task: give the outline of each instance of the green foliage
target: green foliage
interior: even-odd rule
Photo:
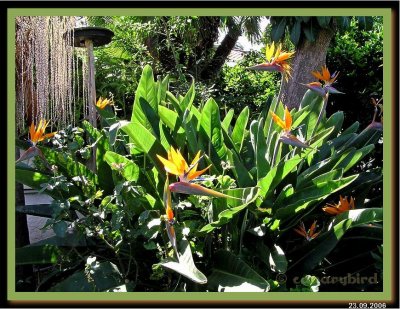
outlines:
[[[311,16],[304,16],[288,17],[274,16],[270,18],[271,24],[271,39],[276,42],[283,40],[285,33],[289,33],[290,40],[296,47],[305,40],[311,42],[315,42],[320,31],[324,29],[329,29],[334,30],[338,29],[341,33],[349,28],[351,22],[357,20],[361,29],[369,31],[373,28],[373,18],[370,16],[360,16],[356,17],[342,16],[319,16],[315,17]]]
[[[59,242],[78,255],[73,257],[60,253],[60,260],[53,257],[59,251],[43,252],[43,257],[24,263],[57,263],[60,276],[50,277],[42,290],[55,291],[113,291],[120,290],[173,291],[178,288],[187,291],[288,291],[316,291],[318,287],[316,276],[329,272],[329,258],[349,233],[370,225],[378,226],[382,220],[382,208],[367,201],[364,183],[371,188],[382,181],[381,170],[355,172],[352,168],[371,152],[381,133],[373,129],[365,129],[358,133],[358,124],[343,129],[343,113],[338,113],[328,118],[321,111],[323,101],[307,93],[299,109],[291,111],[296,136],[305,138],[310,147],[301,148],[283,143],[280,137],[281,131],[272,119],[271,110],[283,119],[284,105],[275,98],[267,100],[259,114],[251,113],[248,107],[241,108],[235,120],[231,111],[223,118],[218,102],[211,97],[203,104],[196,104],[196,88],[193,83],[185,94],[174,94],[168,90],[168,78],[155,82],[152,67],[145,66],[138,84],[131,117],[129,121],[101,113],[104,127],[96,130],[84,121],[82,133],[88,137],[88,143],[79,146],[93,151],[97,168],[91,170],[75,159],[79,149],[41,147],[46,159],[56,167],[49,171],[38,170],[18,164],[16,171],[17,181],[42,190],[54,198],[57,211],[52,213],[46,226],[56,231],[57,241],[67,239],[71,228],[84,243]],[[203,156],[197,165],[200,170],[212,163],[207,175],[194,179],[205,187],[226,194],[226,198],[172,193],[172,207],[176,218],[166,222],[164,193],[166,172],[157,155],[166,158],[170,147],[178,148],[187,162],[192,162],[199,150]],[[324,205],[338,201],[340,195],[354,196],[358,208],[332,218],[321,210]],[[303,221],[308,228],[315,220],[318,237],[294,237],[294,229]],[[171,225],[177,241],[176,249],[170,241]],[[278,274],[286,274],[288,282],[274,281]],[[291,285],[293,277],[302,277],[300,286]],[[383,240],[380,234],[373,234],[378,244]],[[174,174],[169,174],[169,182],[178,181]],[[25,255],[29,248],[23,248]]]
[[[266,103],[268,98],[273,96],[279,90],[280,78],[279,74],[264,74],[261,72],[248,71],[247,68],[253,65],[265,62],[265,54],[262,50],[261,52],[252,51],[245,55],[244,58],[236,63],[233,67],[226,65],[223,68],[222,73],[217,83],[217,91],[216,95],[218,100],[225,108],[226,113],[227,109],[234,108],[237,113],[247,106],[251,112],[258,112]]]

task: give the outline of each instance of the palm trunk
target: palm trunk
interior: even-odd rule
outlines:
[[[295,56],[291,64],[293,70],[291,79],[283,86],[282,93],[282,101],[287,105],[289,109],[298,108],[307,88],[301,84],[306,84],[316,80],[311,74],[311,71],[320,70],[321,66],[325,64],[327,52],[330,42],[334,35],[334,31],[328,29],[320,30],[316,41],[312,43],[307,40],[305,40],[301,43],[296,51]]]
[[[216,76],[218,74],[226,60],[228,56],[234,47],[238,40],[241,34],[240,32],[234,29],[230,29],[218,47],[213,57],[206,67],[202,71],[200,76],[202,80],[206,80]]]

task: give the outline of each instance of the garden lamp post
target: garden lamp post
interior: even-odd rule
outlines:
[[[93,127],[97,127],[96,123],[97,115],[95,107],[96,99],[95,76],[94,56],[93,49],[95,47],[102,46],[108,44],[111,40],[114,34],[111,30],[105,28],[97,27],[84,27],[80,28],[76,28],[73,30],[74,34],[74,39],[73,41],[74,47],[84,47],[87,49],[88,67],[88,93],[89,101],[88,107],[89,111],[88,115],[89,117],[89,121]]]

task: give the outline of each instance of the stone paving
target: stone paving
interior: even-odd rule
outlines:
[[[37,216],[27,215],[27,221],[29,232],[30,243],[32,244],[39,241],[55,235],[52,229],[46,230],[41,229],[47,222],[48,218]],[[51,204],[52,198],[46,195],[37,193],[37,191],[31,190],[25,190],[25,205],[46,204]]]

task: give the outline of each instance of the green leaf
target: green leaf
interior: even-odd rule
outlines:
[[[258,196],[259,189],[256,187],[249,188],[245,188],[224,190],[223,193],[234,197],[239,199],[227,199],[227,203],[231,208],[221,211],[218,215],[218,220],[204,226],[199,232],[201,233],[205,232],[208,233],[212,231],[216,228],[228,223],[228,222],[232,220],[233,216],[235,215],[244,209],[251,203],[255,201]]]
[[[132,161],[123,156],[111,151],[107,151],[105,154],[104,158],[111,168],[120,172],[123,177],[127,180],[130,181],[135,182],[139,179],[140,168]]]
[[[52,177],[48,175],[38,172],[20,167],[17,166],[15,172],[16,182],[23,184],[36,190],[41,190],[43,185],[47,183],[51,180]],[[44,193],[56,199],[61,199],[62,197],[59,192],[57,192],[54,190],[49,190],[45,189]]]
[[[336,137],[339,132],[341,131],[344,120],[344,114],[342,111],[338,111],[329,117],[329,119],[324,123],[324,127],[327,128],[334,126],[334,130],[332,132],[330,136],[335,137]]]
[[[43,217],[52,218],[56,215],[55,214],[54,208],[52,204],[34,204],[36,205],[31,205],[17,206],[16,209],[17,212],[26,214],[31,215]]]
[[[192,82],[191,86],[181,102],[180,103],[180,107],[182,111],[185,111],[186,109],[190,109],[195,97],[195,91],[194,82]]]
[[[307,40],[313,43],[316,39],[318,31],[315,26],[313,22],[313,18],[311,18],[309,22],[303,26],[303,31]]]
[[[296,19],[301,21],[305,23],[306,23],[312,18],[309,16],[298,16],[300,17],[296,17]]]
[[[291,268],[295,266],[299,267],[303,273],[309,273],[333,250],[341,238],[349,229],[366,224],[375,222],[379,222],[383,220],[383,208],[371,208],[369,209],[360,209],[352,210],[343,213],[334,218],[327,231],[320,235],[314,240],[302,248],[296,255],[295,263],[291,267]]]
[[[163,106],[159,106],[159,115],[163,123],[167,125],[167,126],[172,132],[172,134],[177,145],[182,148],[186,142],[186,133],[183,127],[182,128],[182,123],[180,118],[178,114],[174,111],[167,108]]]
[[[255,182],[252,177],[248,170],[241,161],[239,157],[236,153],[235,151],[231,151],[230,149],[227,150],[229,161],[231,162],[232,166],[232,170],[235,177],[240,187],[247,187],[252,186],[256,183]]]
[[[180,102],[179,101],[171,92],[167,91],[166,90],[166,95],[167,101],[171,103],[175,110],[179,115],[181,117],[183,116],[183,112],[180,106]]]
[[[55,236],[49,237],[34,243],[35,244],[31,244],[31,246],[52,245],[60,247],[87,247],[86,236],[80,232],[79,232],[75,230],[67,230],[65,235],[64,236],[64,237]]]
[[[359,16],[357,17],[360,28],[367,31],[372,30],[373,26],[373,18],[370,16]]]
[[[224,143],[221,124],[220,117],[219,108],[217,104],[213,99],[209,99],[206,103],[202,111],[200,123],[201,127],[205,134],[202,134],[203,140],[206,139],[203,143],[203,146],[210,158],[214,166],[217,170],[222,171],[221,166],[221,160],[225,160],[227,153],[226,147]]]
[[[372,129],[367,127],[359,134],[353,139],[348,141],[342,148],[343,149],[349,148],[350,147],[354,147],[358,148],[369,145],[373,145],[376,144],[382,135],[382,132]]]
[[[270,287],[269,283],[242,260],[229,251],[218,251],[214,257],[214,266],[208,280],[208,288],[213,291],[224,292],[265,292],[269,291]]]
[[[107,262],[96,263],[96,265],[91,267],[89,271],[82,270],[75,273],[64,280],[58,283],[48,290],[52,292],[99,292],[108,290],[122,285],[124,282],[123,278],[116,265],[110,262],[106,261]]]
[[[39,246],[27,246],[20,248],[16,248],[15,251],[16,261],[16,265],[44,264],[54,264],[58,263],[61,258],[61,250],[57,246],[51,245],[43,245]]]
[[[274,204],[275,213],[273,218],[280,220],[280,225],[284,225],[286,229],[290,227],[290,224],[286,225],[282,222],[292,220],[298,216],[309,207],[318,203],[337,191],[347,186],[356,179],[358,175],[354,175],[338,180],[332,180],[317,183],[311,186],[298,191],[286,198],[281,200],[279,204],[277,203]]]
[[[272,168],[271,169],[266,176],[259,180],[257,184],[260,188],[260,195],[264,198],[268,198],[272,194],[274,190],[291,171],[303,160],[298,154],[292,158],[286,161],[282,161],[277,165]]]
[[[350,21],[351,17],[345,16],[339,16],[341,17],[336,17],[337,24],[339,29],[340,30],[342,31],[347,29],[350,25]]]
[[[288,263],[284,252],[279,246],[275,245],[270,249],[269,264],[270,266],[272,271],[280,273],[285,273],[287,269]]]
[[[172,270],[180,274],[198,284],[203,284],[207,283],[207,277],[200,271],[196,267],[194,263],[189,243],[186,239],[182,239],[178,246],[180,254],[179,258],[179,262],[171,260],[165,260],[160,262],[160,265],[164,267]]]
[[[57,237],[64,238],[67,232],[68,226],[68,224],[64,221],[59,221],[53,225],[53,230]]]
[[[331,230],[335,225],[344,220],[351,219],[352,223],[351,227],[359,226],[359,225],[383,221],[383,208],[364,208],[362,209],[356,209],[347,211],[335,216],[329,225],[327,230]]]
[[[155,126],[148,117],[149,111],[152,109],[156,115],[157,114],[158,108],[157,96],[153,74],[152,68],[148,65],[146,65],[143,70],[135,95],[135,97],[131,119],[132,122],[137,122],[139,123],[148,130],[154,130]]]
[[[235,145],[236,151],[240,152],[242,148],[244,138],[249,117],[249,108],[246,106],[241,112],[238,117],[232,132],[232,139]]]
[[[271,37],[274,42],[278,42],[283,36],[285,31],[286,23],[287,21],[285,17],[283,17],[277,22],[272,24],[271,33]]]
[[[301,22],[297,21],[296,21],[292,28],[290,32],[290,41],[296,46],[297,46],[300,40],[301,30]]]
[[[353,134],[340,135],[337,137],[333,139],[326,141],[313,156],[310,166],[314,165],[323,160],[327,159],[328,157],[333,155],[335,151],[336,150],[340,149],[345,143],[356,136],[356,134],[352,133]]]
[[[157,169],[160,174],[160,177],[164,178],[165,172],[164,167],[156,155],[159,155],[166,158],[167,154],[160,141],[143,126],[137,122],[133,122],[121,121],[121,128],[145,153],[150,159]]]
[[[161,82],[157,82],[157,89],[156,87],[157,94],[157,98],[158,106],[160,106],[161,102],[165,101],[166,99],[166,93],[168,89],[169,81],[169,75],[167,75]]]
[[[358,150],[353,148],[341,153],[332,154],[329,158],[322,161],[312,166],[304,171],[298,176],[297,181],[297,186],[307,186],[303,183],[309,181],[317,176],[332,170],[342,168],[345,173],[347,171],[374,149],[374,145],[370,145],[365,147]]]
[[[320,27],[323,28],[328,28],[329,26],[329,25],[331,18],[330,16],[317,16],[316,18]]]
[[[88,180],[96,184],[98,183],[98,179],[96,174],[94,173],[84,165],[73,158],[66,153],[62,153],[48,148],[38,146],[46,158],[49,163],[58,167],[58,171],[65,176],[70,179],[76,176],[84,176]]]
[[[83,126],[85,130],[89,133],[94,141],[97,141],[95,148],[96,154],[96,169],[98,178],[98,182],[99,186],[103,189],[105,194],[111,194],[113,190],[114,186],[111,169],[105,161],[104,156],[106,152],[110,149],[109,143],[104,131],[102,133],[95,128],[87,121],[83,121]]]
[[[227,132],[228,132],[228,130],[234,115],[234,109],[230,109],[224,118],[221,124],[222,128]]]
[[[309,90],[307,90],[304,95],[301,102],[300,103],[299,112],[297,113],[300,113],[300,109],[301,110],[306,107],[311,105],[311,104],[317,100],[319,101],[323,100],[323,98],[313,91]]]

